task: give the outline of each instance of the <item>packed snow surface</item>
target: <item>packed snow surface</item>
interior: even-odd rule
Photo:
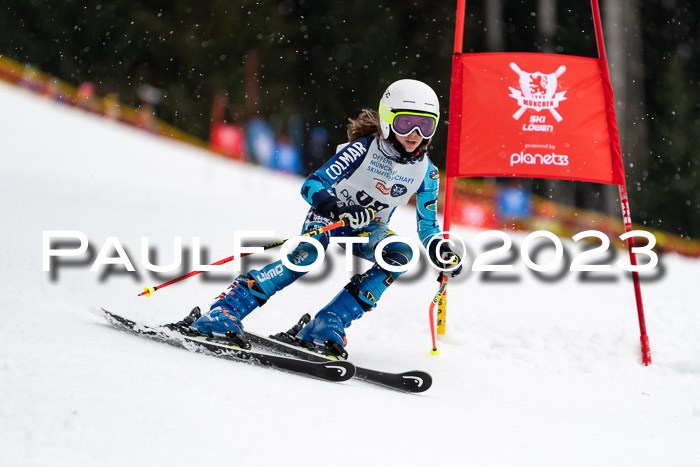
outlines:
[[[525,234],[510,233],[516,253],[504,258],[516,266],[513,273],[468,272],[448,283],[447,335],[438,342],[442,355],[432,356],[427,308],[439,285],[423,254],[416,271],[405,274],[383,297],[378,307],[348,329],[350,358],[360,366],[393,371],[424,369],[433,374],[434,386],[423,395],[407,395],[357,381],[335,384],[189,352],[116,331],[96,313],[100,306],[151,325],[181,319],[195,305],[206,308],[237,274],[231,269],[196,277],[156,292],[151,298],[136,296],[146,286],[156,285],[190,270],[193,251],[200,251],[202,264],[230,256],[236,231],[273,231],[274,236],[255,236],[245,244],[258,245],[297,235],[308,207],[298,193],[302,179],[226,160],[212,154],[61,105],[4,85],[0,85],[1,164],[0,169],[0,311],[0,451],[4,466],[243,465],[336,465],[698,466],[700,462],[700,261],[665,254],[642,288],[653,359],[651,367],[641,365],[637,316],[631,280],[617,268],[585,277],[573,272],[532,274],[517,254]],[[337,293],[354,272],[346,270],[342,249],[331,246],[323,267],[273,298],[244,321],[247,328],[266,333],[288,329],[304,313],[315,313]],[[82,232],[89,246],[81,256],[59,258],[44,272],[45,236],[52,231]],[[391,228],[417,241],[413,207],[396,211]],[[183,265],[174,272],[155,274],[146,269],[145,251],[153,265],[169,265],[176,257],[178,237],[185,252]],[[244,268],[259,267],[280,256],[278,249],[250,257]],[[475,251],[481,251],[474,229],[454,230]],[[582,245],[562,239],[570,257],[582,251]],[[51,246],[65,251],[79,246],[76,239]],[[610,264],[626,255],[597,257]],[[357,259],[356,273],[370,265]],[[125,270],[124,256],[136,271]]]

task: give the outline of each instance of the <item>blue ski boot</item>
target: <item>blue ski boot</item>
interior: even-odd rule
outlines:
[[[256,308],[263,305],[266,301],[265,296],[259,289],[258,283],[247,275],[240,275],[231,285],[228,292],[223,292],[212,305],[208,313],[203,315],[189,326],[205,335],[225,338],[235,344],[251,348],[244,336],[241,320]]]
[[[352,321],[361,318],[365,311],[369,311],[373,307],[357,298],[359,291],[355,285],[351,282],[322,309],[316,315],[313,319],[309,322],[297,333],[296,337],[316,347],[324,347],[328,354],[347,360],[347,353],[344,348],[347,343],[345,329],[350,326]]]

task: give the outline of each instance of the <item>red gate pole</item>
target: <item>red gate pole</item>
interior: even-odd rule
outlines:
[[[463,41],[463,35],[465,15],[465,4],[466,0],[458,0],[457,5],[455,34],[454,51],[454,55],[459,55],[462,53]],[[453,177],[446,175],[445,192],[445,199],[443,213],[443,226],[445,231],[449,231],[451,224],[451,213],[453,186]],[[452,157],[458,157],[458,154],[447,154],[447,161]],[[457,118],[461,118],[461,116],[453,116]],[[459,152],[459,145],[457,150]]]
[[[454,50],[454,55],[461,55],[463,46],[463,37],[465,14],[465,4],[466,0],[457,0],[455,35]],[[449,232],[451,225],[452,199],[453,193],[453,178],[446,173],[445,190],[445,198],[443,208],[443,230]],[[445,289],[443,297],[438,306],[438,321],[437,334],[445,335],[446,301],[446,291]],[[449,164],[450,157],[459,157],[459,154],[447,154],[446,161]],[[461,116],[456,116],[450,115],[450,117],[461,118]],[[449,238],[449,234],[445,234],[445,238]]]
[[[457,4],[456,19],[455,35],[454,50],[453,55],[459,55],[462,53],[463,41],[463,35],[465,15],[465,4],[466,0],[458,0]],[[446,175],[445,192],[445,200],[443,212],[443,226],[445,231],[449,231],[451,224],[451,212],[453,185],[453,177]],[[458,157],[458,154],[447,154],[447,160],[449,161],[451,157]],[[450,115],[450,121],[452,117],[461,118],[461,116],[456,116]],[[457,150],[459,152],[459,145]]]
[[[609,126],[611,130],[611,143],[613,147],[613,152],[621,159],[621,152],[614,107],[614,101],[604,43],[598,0],[591,0],[591,4],[594,22],[601,71],[604,79],[605,99],[607,109]],[[642,298],[638,272],[632,272],[639,324],[642,358],[642,362],[646,366],[651,364],[651,354],[649,340],[646,329]],[[626,232],[630,232],[632,228],[628,195],[625,179],[622,184],[618,185],[623,219]],[[628,237],[627,242],[631,266],[637,266],[636,255],[633,251],[634,243],[633,237]]]

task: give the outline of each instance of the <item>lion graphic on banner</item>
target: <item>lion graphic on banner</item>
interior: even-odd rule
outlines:
[[[556,109],[561,101],[566,99],[565,95],[567,91],[556,92],[558,85],[558,78],[566,71],[566,67],[562,65],[553,73],[546,74],[539,72],[530,73],[522,71],[517,64],[511,61],[510,66],[519,76],[519,80],[520,90],[510,87],[511,92],[510,96],[518,101],[519,108],[512,117],[517,121],[528,108],[539,112],[543,110],[549,110],[557,122],[561,122],[563,119]]]

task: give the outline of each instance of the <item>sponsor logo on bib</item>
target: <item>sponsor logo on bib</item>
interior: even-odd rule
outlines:
[[[391,191],[390,193],[392,197],[399,197],[405,195],[408,191],[407,187],[401,184],[395,184],[391,187]]]

